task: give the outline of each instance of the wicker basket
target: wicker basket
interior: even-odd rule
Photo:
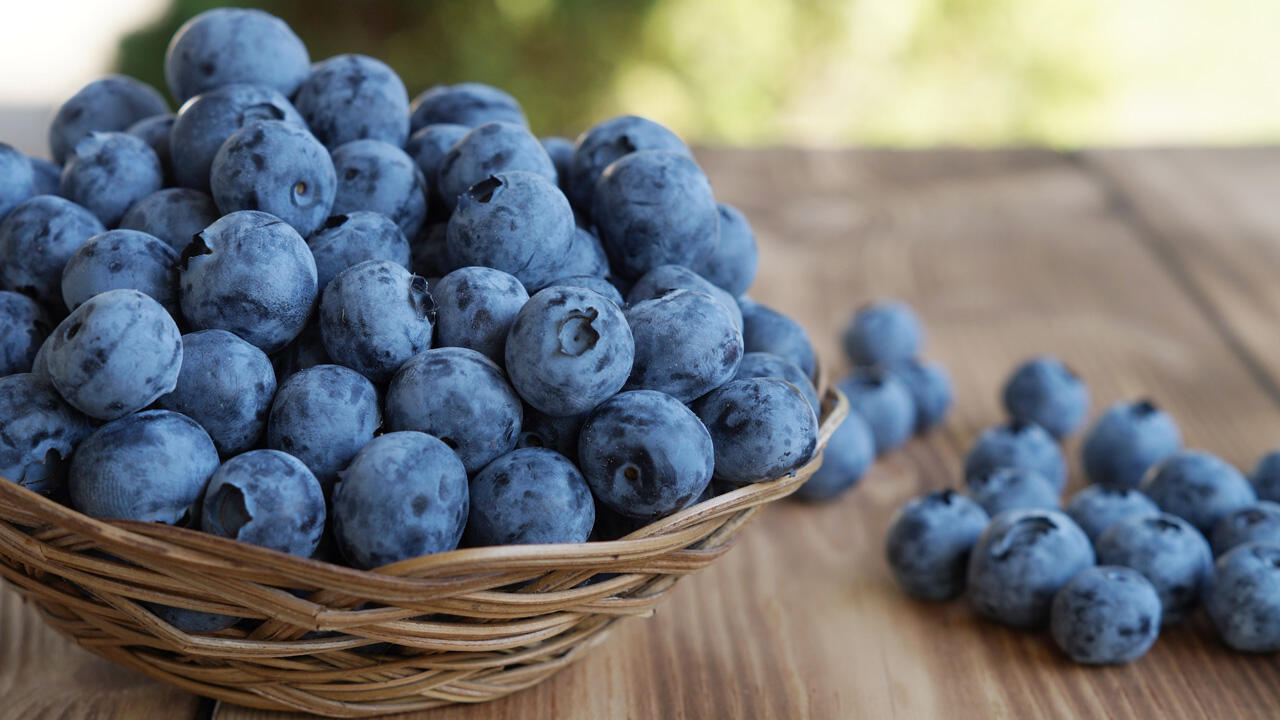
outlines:
[[[408,560],[369,572],[298,558],[190,530],[132,521],[97,521],[7,481],[0,480],[0,574],[36,606],[48,623],[94,653],[187,691],[250,707],[304,711],[336,717],[363,717],[494,699],[531,686],[582,656],[604,638],[606,630],[623,616],[648,615],[679,578],[704,567],[726,552],[741,527],[764,505],[792,493],[820,464],[822,449],[849,408],[839,391],[826,391],[817,456],[795,476],[741,488],[683,510],[613,542],[462,549]],[[152,602],[260,620],[211,635],[188,635],[163,622],[138,603]]]

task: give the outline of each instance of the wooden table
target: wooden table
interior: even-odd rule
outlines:
[[[1280,440],[1280,149],[1235,150],[900,152],[705,151],[700,155],[722,200],[738,205],[753,221],[762,245],[762,273],[752,295],[803,318],[828,365],[839,367],[836,332],[857,303],[890,294],[911,301],[929,324],[927,355],[948,364],[956,382],[958,406],[943,429],[882,460],[853,493],[821,508],[789,503],[768,510],[719,564],[685,581],[653,619],[625,621],[599,651],[535,689],[490,704],[420,714],[425,718],[1030,718],[1272,718],[1280,716],[1280,658],[1234,654],[1220,647],[1203,616],[1167,632],[1144,659],[1124,668],[1084,669],[1065,660],[1046,635],[1018,632],[975,619],[960,602],[927,606],[897,592],[882,558],[882,540],[891,512],[909,496],[956,483],[962,454],[977,432],[1001,419],[996,390],[1015,362],[1034,353],[1061,355],[1089,381],[1096,408],[1121,398],[1149,395],[1177,416],[1189,445],[1212,451],[1245,468]],[[8,589],[0,589],[0,718],[279,718],[285,715],[215,705],[118,669],[54,635]],[[1075,487],[1080,483],[1075,439],[1068,443]]]

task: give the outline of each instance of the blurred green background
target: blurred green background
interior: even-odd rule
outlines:
[[[1280,3],[1255,0],[480,0],[473,2],[294,0],[264,0],[255,5],[286,19],[309,46],[313,61],[347,51],[383,58],[401,74],[412,96],[435,83],[476,80],[497,84],[519,97],[537,133],[573,135],[602,118],[623,112],[648,115],[697,143],[888,146],[1044,144],[1061,147],[1108,144],[1245,143],[1280,140],[1280,96],[1271,87],[1280,72]],[[161,59],[170,34],[187,18],[222,1],[175,0],[160,20],[122,40],[118,68],[163,88]]]

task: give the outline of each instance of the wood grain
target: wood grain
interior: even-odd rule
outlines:
[[[881,541],[891,513],[906,497],[956,482],[962,453],[976,432],[1000,419],[996,390],[1014,362],[1034,353],[1057,353],[1090,381],[1096,409],[1123,397],[1149,395],[1178,416],[1188,441],[1246,467],[1280,440],[1280,397],[1266,386],[1280,375],[1280,340],[1274,331],[1280,296],[1271,281],[1280,266],[1280,207],[1270,199],[1280,182],[1280,155],[1273,151],[1102,152],[1071,156],[1044,151],[895,153],[891,152],[706,151],[700,156],[721,199],[739,206],[755,224],[762,246],[762,274],[752,296],[804,319],[828,365],[839,364],[835,333],[856,304],[881,295],[897,295],[916,305],[930,327],[926,354],[949,365],[957,386],[957,408],[945,428],[882,460],[853,493],[825,507],[786,503],[768,510],[721,562],[683,583],[653,619],[627,621],[598,651],[539,687],[498,702],[420,714],[424,718],[772,718],[1275,717],[1280,706],[1280,665],[1274,656],[1233,655],[1218,644],[1203,617],[1166,631],[1147,658],[1124,668],[1080,668],[1064,660],[1044,634],[1018,632],[977,620],[959,602],[935,606],[911,601],[895,589],[882,559]],[[91,658],[49,634],[0,587],[0,697],[55,698],[58,717],[193,717],[195,702]],[[223,720],[267,720],[288,716],[221,706],[212,715]],[[31,705],[0,704],[0,718],[32,718]],[[1067,445],[1075,471],[1077,440]]]

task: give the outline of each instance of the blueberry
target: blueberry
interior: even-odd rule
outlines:
[[[746,352],[770,352],[798,365],[810,378],[816,378],[817,366],[816,355],[806,330],[793,319],[762,304],[748,300],[740,303],[743,319],[743,332]]]
[[[14,207],[36,195],[35,176],[32,164],[26,156],[11,146],[0,142],[0,219],[1,221]]]
[[[1040,628],[1049,621],[1051,604],[1055,594],[1079,572],[1095,564],[1094,551],[1083,531],[1066,515],[1054,510],[1014,510],[995,517],[977,540],[970,557],[967,578],[970,602],[979,614],[1010,626],[1022,628]]]
[[[182,413],[196,421],[208,432],[220,454],[227,457],[244,452],[256,446],[262,437],[277,385],[272,365],[260,349],[223,330],[207,330],[182,336],[183,360],[175,389],[157,400],[157,407]]]
[[[150,410],[118,419],[101,426],[78,446],[70,464],[69,484],[71,505],[88,516],[103,519],[113,518],[189,526],[197,521],[199,501],[209,479],[218,466],[218,456],[211,439],[197,423],[183,415],[165,410]]]
[[[368,211],[355,211],[350,213],[333,215],[327,219],[320,229],[307,238],[307,243],[312,252],[317,268],[317,285],[322,291],[337,274],[366,260],[383,260],[393,262],[406,268],[410,266],[410,251],[408,239],[392,219],[380,213]]]
[[[376,140],[367,139],[348,142],[334,149],[332,153],[334,167],[337,173],[337,193],[333,206],[333,213],[345,213],[363,210],[379,212],[391,218],[409,238],[421,230],[427,214],[427,186],[424,176],[415,163],[399,146]]]
[[[1251,481],[1259,498],[1275,502],[1280,502],[1280,450],[1275,450],[1262,457],[1257,463],[1251,476]]]
[[[308,236],[321,226],[332,211],[343,212],[334,196],[339,188],[334,165],[327,150],[305,129],[284,121],[268,120],[249,125],[232,134],[215,155],[210,171],[210,183],[213,197],[222,213],[250,210],[267,212],[288,223],[302,236]]]
[[[310,557],[318,546],[325,527],[326,507],[321,487],[313,474],[299,459],[280,451],[266,449],[247,452],[233,457],[220,466],[210,479],[203,500],[200,528],[206,532],[301,557]]]
[[[1215,526],[1210,536],[1212,549],[1215,556],[1220,556],[1237,546],[1252,542],[1262,542],[1280,546],[1280,504],[1263,500],[1254,505],[1234,512],[1222,518]]]
[[[109,75],[87,84],[60,107],[49,127],[49,143],[52,157],[57,164],[62,165],[80,140],[95,132],[121,132],[142,119],[170,112],[166,102],[157,90],[133,78],[121,75]]]
[[[859,413],[867,423],[873,435],[877,456],[889,452],[903,445],[910,437],[916,425],[914,403],[909,388],[894,375],[878,368],[858,368],[836,385],[848,398],[852,412]]]
[[[438,169],[446,153],[472,128],[468,126],[456,124],[435,124],[422,127],[412,134],[404,145],[404,150],[422,172],[427,186],[430,211],[429,215],[436,216],[446,212],[436,184]]]
[[[924,362],[915,358],[890,365],[888,370],[907,387],[912,397],[915,410],[915,431],[924,432],[941,423],[949,412],[953,402],[953,391],[951,379],[945,368],[938,363]]]
[[[1075,431],[1087,418],[1089,406],[1089,392],[1083,381],[1059,359],[1051,356],[1040,356],[1028,360],[1017,367],[1004,386],[1002,394],[1003,403],[1011,418],[1036,423],[1059,439]]]
[[[470,508],[465,532],[466,544],[472,546],[548,543],[570,543],[585,542],[591,533],[595,519],[595,509],[591,492],[581,473],[569,460],[554,451],[542,448],[525,448],[512,451],[493,460],[471,481],[469,491]]]
[[[587,415],[554,416],[548,415],[526,404],[523,409],[522,424],[517,440],[517,448],[546,448],[554,451],[575,462],[577,461],[581,426]]]
[[[559,278],[550,282],[548,287],[561,286],[577,287],[590,290],[604,296],[621,308],[627,306],[617,287],[608,280],[602,277],[591,275],[578,275]]]
[[[21,294],[7,291],[0,291],[0,377],[31,371],[38,351],[48,335],[50,328],[48,319],[40,305],[34,300]]]
[[[1275,652],[1280,649],[1280,546],[1262,543],[1250,543],[1236,548],[1218,560],[1214,568],[1205,599],[1206,609],[1223,642],[1235,650],[1246,652]]]
[[[124,133],[95,132],[80,141],[70,154],[64,167],[60,187],[60,195],[89,209],[108,227],[115,227],[132,204],[144,197],[161,189],[163,185],[163,172],[155,152],[140,138]]]
[[[518,171],[525,171],[541,175],[554,187],[557,182],[555,167],[538,141],[525,127],[505,122],[489,122],[474,128],[453,145],[441,161],[437,171],[436,186],[446,207],[451,209],[457,205],[459,197],[471,187],[496,174]]]
[[[226,215],[199,233],[182,253],[179,267],[180,303],[186,318],[195,329],[226,329],[269,353],[277,351],[298,335],[306,323],[317,295],[316,268],[312,254],[297,231],[278,218],[265,212],[239,211]]]
[[[0,434],[0,476],[39,493],[55,497],[65,496],[66,463],[75,448],[93,430],[89,419],[64,402],[50,384],[32,374],[20,373],[0,378],[0,425],[5,429]]]
[[[46,159],[28,156],[28,160],[33,172],[33,195],[55,195],[60,191],[61,166]],[[0,213],[1,221],[4,213]]]
[[[160,163],[166,186],[173,177],[170,147],[169,143],[172,127],[176,119],[176,114],[167,112],[142,119],[127,127],[126,132],[143,140],[152,149]]]
[[[345,468],[358,451],[371,441],[381,422],[378,393],[367,379],[352,370],[337,365],[319,365],[297,372],[280,384],[272,404],[267,425],[267,447],[284,451],[302,460],[328,491],[340,471]]]
[[[1138,490],[1104,485],[1089,485],[1078,492],[1066,506],[1066,513],[1077,522],[1095,544],[1100,536],[1114,523],[1127,518],[1158,514],[1160,510],[1156,504]]]
[[[939,601],[956,597],[964,591],[970,552],[990,520],[984,510],[972,499],[948,489],[913,498],[898,510],[890,524],[886,540],[886,558],[895,578],[907,594],[923,600]]]
[[[1096,548],[1100,564],[1128,566],[1142,573],[1156,588],[1163,606],[1163,624],[1172,624],[1189,617],[1199,602],[1202,588],[1213,562],[1210,546],[1201,533],[1181,518],[1164,513],[1132,516],[1116,521],[1096,540]]]
[[[135,290],[119,289],[96,295],[78,307],[51,334],[47,363],[53,384],[68,403],[91,417],[104,420],[113,420],[145,408],[160,396],[174,389],[182,362],[181,335],[173,319],[155,300]]]
[[[469,473],[475,473],[500,456],[514,449],[521,426],[523,405],[500,368],[482,354],[466,348],[451,347],[424,351],[406,362],[395,375],[387,391],[386,402],[386,423],[389,430],[417,430],[437,437],[457,453]]]
[[[298,112],[285,96],[272,89],[253,85],[234,84],[215,89],[191,99],[180,108],[170,135],[170,155],[176,183],[181,186],[204,191],[209,190],[211,166],[216,155],[226,140],[242,128],[261,121],[284,121],[306,130],[305,123]]]
[[[1055,492],[1061,493],[1065,487],[1067,478],[1066,464],[1059,447],[1052,437],[1042,428],[1032,423],[1013,421],[1006,424],[989,428],[979,435],[966,456],[964,464],[964,474],[966,478],[981,476],[1003,467],[1018,468],[1037,472],[1050,482]]]
[[[1144,483],[1141,490],[1164,511],[1182,517],[1207,536],[1219,520],[1231,513],[1254,505],[1258,500],[1252,486],[1238,470],[1218,457],[1202,451],[1184,450],[1174,454],[1162,462]]]
[[[1160,630],[1161,604],[1154,587],[1143,575],[1129,568],[1114,566],[1100,566],[1082,570],[1056,594],[1051,607],[1051,629],[1055,642],[1075,662],[1085,664],[1123,664],[1133,661],[1145,654],[1155,642]]]
[[[808,501],[824,501],[833,499],[857,484],[875,460],[874,439],[870,428],[860,415],[850,412],[833,433],[825,449],[821,466],[795,492],[795,498]]]
[[[855,365],[889,365],[911,359],[917,355],[923,343],[923,326],[911,307],[899,300],[885,299],[873,302],[858,309],[842,334],[842,344],[848,358]]]
[[[662,265],[652,269],[639,278],[627,293],[627,303],[634,306],[646,300],[662,297],[680,289],[700,291],[713,297],[727,310],[737,329],[741,332],[743,328],[743,319],[741,310],[735,297],[709,282],[687,267],[676,265]]]
[[[821,404],[815,388],[809,378],[798,366],[774,354],[763,352],[750,352],[744,354],[733,379],[744,379],[770,377],[778,378],[791,383],[801,390],[816,415],[820,416],[822,411]]]
[[[162,240],[177,252],[181,252],[191,241],[193,236],[218,219],[221,215],[211,196],[203,192],[186,188],[165,188],[136,201],[126,212],[119,223],[120,228],[148,233]]]
[[[677,152],[687,156],[692,155],[684,142],[669,130],[657,123],[639,116],[625,115],[606,120],[587,130],[577,139],[570,163],[570,176],[566,184],[569,196],[575,207],[584,212],[590,212],[596,185],[603,171],[618,159],[637,151],[658,150]]]
[[[515,389],[527,403],[548,414],[558,416],[577,415],[588,411],[622,389],[631,371],[635,354],[634,340],[626,318],[618,306],[604,296],[586,289],[562,286],[548,288],[534,295],[519,312],[509,331],[505,351],[506,368]]]
[[[743,340],[730,315],[721,302],[706,293],[688,290],[677,291],[629,307],[625,315],[634,338],[635,350],[634,364],[626,388],[656,390],[674,396],[682,402],[689,402],[724,384],[734,377],[743,354]]]
[[[457,209],[449,220],[447,234],[447,253],[450,260],[463,265],[481,265],[509,272],[531,289],[541,288],[558,276],[575,237],[572,212],[562,193],[539,174],[515,171],[494,175],[468,189],[458,200]]]
[[[305,46],[284,21],[261,10],[234,8],[218,8],[205,11],[186,21],[171,38],[164,60],[165,79],[173,95],[181,101],[201,93],[231,84],[246,83],[268,87],[292,97],[310,73],[310,58]]]
[[[541,138],[540,142],[555,166],[561,187],[565,188],[570,171],[570,167],[574,150],[574,142],[564,137],[551,136]]]
[[[404,145],[409,136],[409,101],[405,86],[393,69],[375,58],[357,54],[342,54],[312,65],[310,74],[293,97],[295,105],[316,137],[331,149],[355,140],[369,139],[387,142],[398,148]]]
[[[472,127],[496,121],[525,126],[527,121],[517,101],[509,94],[495,87],[474,82],[451,85],[437,85],[417,96],[413,101],[410,118],[413,132],[432,124],[456,124]]]
[[[458,269],[448,274],[437,283],[433,295],[437,307],[436,342],[437,346],[470,348],[481,353],[496,363],[504,362],[504,350],[508,332],[517,315],[529,298],[524,286],[513,276],[494,268],[472,266]]]
[[[369,260],[342,271],[325,288],[319,311],[321,335],[328,355],[336,362],[359,372],[375,382],[385,382],[410,358],[431,347],[435,307],[426,282],[396,263],[383,260]]]
[[[1110,406],[1088,431],[1081,447],[1082,465],[1091,482],[1137,488],[1150,467],[1158,464],[1176,452],[1182,445],[1181,433],[1174,419],[1149,400],[1119,402]]]
[[[753,283],[758,269],[758,250],[754,234],[748,221],[738,209],[723,203],[717,205],[719,217],[719,241],[715,248],[695,269],[700,274],[711,282],[735,297],[743,295]]]
[[[61,292],[61,274],[66,263],[75,251],[91,237],[107,231],[101,221],[88,210],[68,200],[50,195],[41,195],[24,202],[12,210],[0,224],[0,289],[20,292],[36,299],[45,306],[56,311],[63,307]]]
[[[818,426],[816,417],[801,391],[792,384],[772,377],[730,381],[694,403],[693,409],[709,430],[715,448],[715,478],[738,485],[775,480],[793,473],[812,459],[816,448]]]
[[[563,259],[559,269],[560,277],[565,277],[585,275],[603,278],[610,276],[611,272],[607,255],[599,238],[589,230],[579,226],[574,229],[574,235],[568,251]]]
[[[642,390],[621,393],[598,406],[583,423],[579,439],[579,464],[596,497],[615,512],[634,518],[659,518],[681,509],[703,492],[718,465],[711,435],[697,416],[678,400],[661,392]]]
[[[333,520],[334,534],[345,557],[356,567],[368,569],[419,556],[453,549],[459,544],[467,519],[469,502],[467,474],[457,455],[440,440],[420,432],[394,432],[375,438],[358,453],[344,472],[333,493]]]
[[[429,278],[441,278],[462,266],[449,256],[447,244],[447,222],[424,225],[418,235],[410,239],[411,268],[414,273]]]
[[[1009,510],[1035,509],[1058,510],[1061,505],[1057,492],[1043,476],[1032,470],[1010,467],[1000,467],[981,475],[966,477],[965,482],[970,496],[992,517]]]
[[[62,276],[62,295],[67,307],[73,310],[95,295],[113,289],[135,289],[155,299],[173,316],[178,317],[177,267],[178,253],[160,239],[143,232],[132,230],[111,230],[91,238],[78,248],[65,265]]]

